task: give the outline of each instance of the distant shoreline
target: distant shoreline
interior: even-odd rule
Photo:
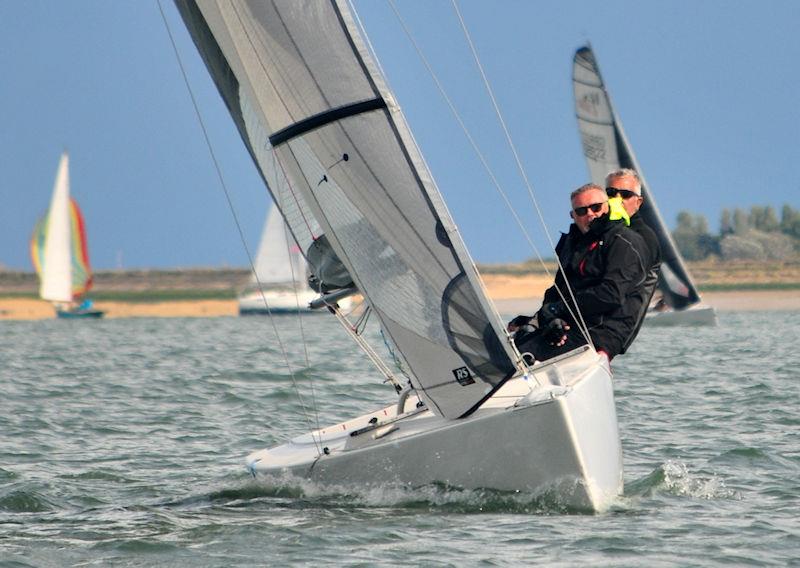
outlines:
[[[244,269],[214,269],[133,270],[101,271],[95,274],[95,286],[90,295],[97,307],[106,311],[109,318],[139,317],[215,317],[234,316],[238,315],[237,292],[246,286],[250,273]],[[708,262],[690,264],[690,269],[697,279],[704,302],[721,311],[793,311],[800,310],[800,262],[751,262],[733,263]],[[479,266],[487,293],[502,314],[530,313],[539,307],[544,290],[552,283],[552,277],[541,267],[527,265],[510,265],[513,270],[503,271],[499,265]],[[54,318],[54,310],[49,303],[38,299],[38,283],[35,273],[0,271],[0,320],[20,319],[25,320]]]
[[[712,292],[701,294],[702,302],[720,312],[742,312],[765,311],[769,312],[786,311],[800,311],[800,291],[794,290],[769,291],[759,290],[744,290],[742,291],[732,291]],[[541,304],[541,298],[531,298],[495,299],[494,302],[498,312],[504,315],[533,313]]]
[[[96,307],[105,311],[107,318],[171,317],[175,318],[192,317],[236,317],[238,313],[238,305],[236,299],[172,299],[163,301],[144,302],[95,301]],[[702,296],[704,302],[722,312],[763,311],[800,311],[800,291],[792,290],[770,291],[738,291],[710,292]],[[56,316],[50,303],[38,299],[0,296],[0,320],[33,320],[52,319]],[[529,313],[533,313],[541,304],[541,296],[527,296],[524,290],[519,290],[519,295],[511,297],[499,297],[492,294],[489,288],[490,294],[499,313],[504,316]]]

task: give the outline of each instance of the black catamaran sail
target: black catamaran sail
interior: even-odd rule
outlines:
[[[667,305],[675,310],[682,310],[700,302],[698,291],[668,230],[659,212],[652,192],[647,184],[607,91],[592,49],[588,46],[578,49],[574,57],[573,82],[576,112],[584,153],[593,183],[604,186],[606,173],[621,168],[631,168],[638,172],[642,183],[643,204],[638,214],[657,234],[662,254],[662,263],[658,286]]]

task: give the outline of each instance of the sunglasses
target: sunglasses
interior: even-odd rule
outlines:
[[[595,213],[600,212],[606,202],[602,202],[600,203],[595,203],[587,206],[583,206],[579,207],[573,209],[573,211],[576,215],[581,217],[587,215],[588,211],[590,210]]]
[[[612,198],[618,195],[624,199],[628,199],[635,196],[639,198],[639,195],[633,191],[611,187],[607,187],[606,190],[608,197]]]

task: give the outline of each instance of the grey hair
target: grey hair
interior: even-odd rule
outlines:
[[[577,196],[588,191],[593,190],[600,190],[605,196],[605,190],[597,184],[591,183],[583,185],[573,191],[570,195],[570,199],[571,201]]]
[[[605,182],[607,186],[610,178],[624,177],[631,177],[635,180],[636,184],[636,193],[641,194],[641,180],[638,174],[635,170],[628,168],[621,168],[610,172],[606,175]]]

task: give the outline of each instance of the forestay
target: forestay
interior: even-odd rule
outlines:
[[[363,40],[345,1],[314,0],[195,2],[191,0],[176,0],[177,6],[222,95],[247,146],[294,235],[304,249],[323,233],[380,319],[381,326],[402,357],[415,388],[433,411],[451,419],[470,413],[514,372],[513,354],[500,321],[485,294],[473,264],[400,112]]]
[[[583,149],[593,182],[604,186],[606,174],[621,167],[635,169],[641,178],[644,201],[639,213],[646,224],[652,228],[658,237],[662,253],[662,265],[658,285],[667,303],[675,309],[681,309],[700,301],[697,289],[691,279],[680,254],[659,212],[653,194],[649,189],[604,84],[594,55],[590,47],[583,47],[575,53],[573,69],[573,83],[577,117],[582,140]]]

